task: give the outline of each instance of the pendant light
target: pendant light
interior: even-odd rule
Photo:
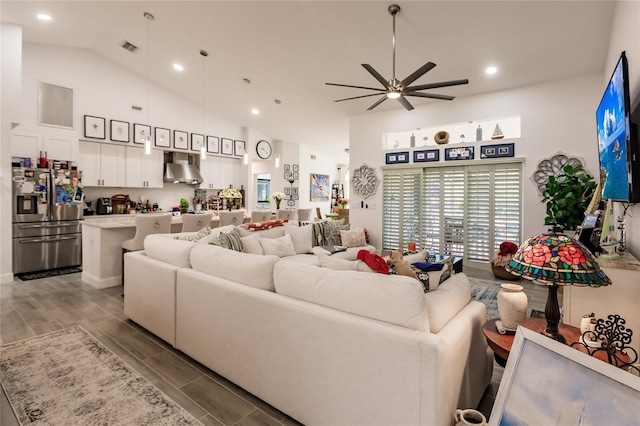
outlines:
[[[151,69],[150,60],[150,22],[156,18],[152,14],[148,12],[144,12],[144,16],[147,20],[147,123],[150,129],[150,118],[149,120],[150,112],[149,114],[150,106],[149,96],[150,88],[150,67]],[[150,130],[149,133],[145,135],[144,145],[145,147],[145,155],[151,155],[151,141]]]
[[[200,50],[200,54],[202,57],[202,117],[202,130],[203,138],[202,144],[200,150],[200,156],[201,160],[206,160],[207,156],[206,155],[206,141],[204,128],[205,106],[205,59],[209,54],[204,50]]]
[[[279,134],[279,106],[282,102],[278,99],[275,99],[274,101],[276,105],[276,139],[278,138]],[[278,168],[280,167],[280,158],[279,154],[275,154],[275,167]]]
[[[247,137],[248,135],[248,121],[247,117],[248,105],[248,85],[252,83],[251,82],[248,78],[243,78],[243,82],[245,83],[245,105],[244,116],[245,128],[247,131]],[[243,155],[243,163],[244,165],[248,165],[248,154],[245,148],[245,152]]]

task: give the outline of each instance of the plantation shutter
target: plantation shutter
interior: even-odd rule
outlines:
[[[466,183],[467,184],[466,193],[467,198],[466,205],[466,245],[465,243],[466,258],[470,261],[476,261],[487,262],[491,260],[492,243],[491,232],[492,230],[491,193],[492,195],[490,166],[482,167],[468,167]]]
[[[465,225],[464,221],[465,203],[465,172],[463,167],[445,167],[443,173],[443,180],[442,185],[443,195],[442,199],[443,207],[443,213],[442,220],[443,226],[442,230],[443,238],[441,242],[441,249],[440,253],[458,256],[463,256],[464,250],[464,229]]]
[[[420,242],[420,213],[421,193],[420,189],[421,177],[421,170],[404,170],[386,173],[383,178],[383,196],[385,201],[383,209],[383,248],[389,250],[406,248],[408,241]]]
[[[400,171],[385,171],[383,175],[383,233],[382,237],[383,243],[383,249],[394,249],[400,247],[400,242],[401,234],[400,230],[401,214],[401,177],[402,175]]]
[[[443,193],[442,188],[442,170],[439,168],[427,168],[423,170],[422,195],[422,235],[419,244],[422,249],[438,253],[440,252],[441,230],[441,207],[442,203],[441,198]]]
[[[521,213],[522,197],[521,164],[500,164],[495,166],[494,177],[494,211],[493,216],[495,241],[494,239],[494,252],[499,249],[499,245],[504,241],[509,241],[514,243],[519,246],[520,244]]]

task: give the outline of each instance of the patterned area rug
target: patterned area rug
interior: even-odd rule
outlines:
[[[83,329],[77,326],[0,347],[0,381],[18,419],[21,424],[76,425],[202,425],[198,421],[126,364]]]
[[[499,318],[499,315],[497,303],[497,295],[501,288],[502,283],[486,280],[473,278],[469,278],[472,290],[472,299],[481,302],[485,304],[487,309],[487,320],[490,320],[494,318]]]

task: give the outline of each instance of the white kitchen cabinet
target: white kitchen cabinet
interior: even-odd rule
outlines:
[[[200,186],[200,188],[207,189],[219,189],[220,174],[219,158],[217,157],[210,156],[205,160],[201,161],[200,166],[200,171],[203,178],[203,182]]]
[[[163,188],[163,151],[152,149],[150,155],[145,155],[143,148],[127,146],[126,149],[126,187],[133,188],[137,187],[158,188]]]
[[[230,184],[235,188],[240,188],[240,161],[236,159],[230,158],[209,156],[207,159],[201,162],[200,170],[204,181],[200,187],[204,189],[219,189],[228,188]]]
[[[12,156],[17,157],[24,157],[34,159],[39,158],[41,152],[46,153],[48,159],[64,161],[78,161],[78,140],[64,136],[25,132],[14,131],[12,134]]]
[[[118,145],[89,142],[81,142],[79,148],[79,169],[83,174],[83,183],[85,186],[124,187],[126,183],[125,175],[126,153],[126,147]]]

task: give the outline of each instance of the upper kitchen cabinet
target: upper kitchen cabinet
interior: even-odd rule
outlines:
[[[145,155],[143,148],[127,146],[126,149],[126,187],[132,188],[136,187],[159,188],[163,188],[163,151],[152,149],[150,155]]]
[[[78,161],[78,140],[64,136],[36,133],[12,131],[12,157],[23,157],[35,159],[40,157],[40,152],[45,153],[48,159],[64,161]]]
[[[235,188],[240,188],[240,161],[236,159],[210,156],[200,163],[200,171],[204,180],[200,187],[206,189],[219,189],[228,188],[230,184]]]
[[[81,141],[79,148],[79,168],[83,173],[83,182],[85,186],[124,187],[126,183],[125,175],[126,169],[126,146]]]

